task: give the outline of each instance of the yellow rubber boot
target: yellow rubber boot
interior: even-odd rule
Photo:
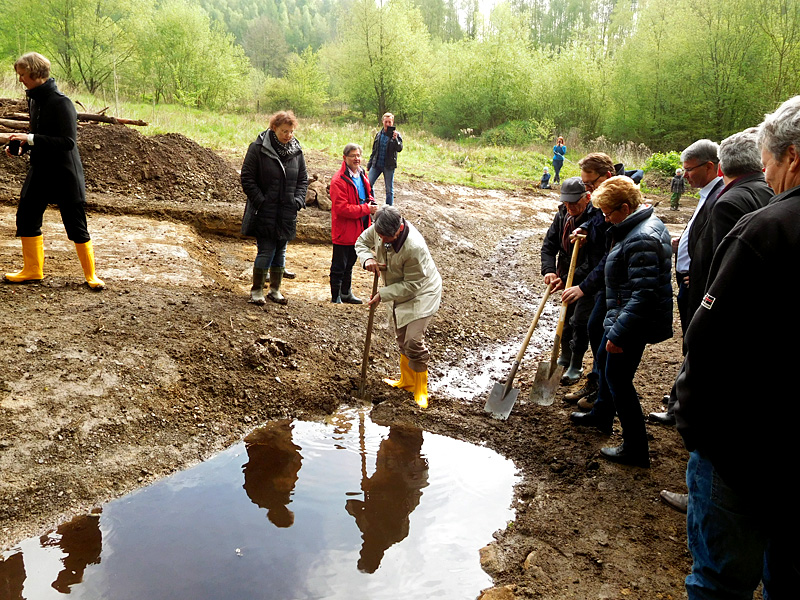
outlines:
[[[98,278],[95,273],[95,262],[92,241],[82,243],[75,243],[76,249],[81,265],[83,269],[86,281],[90,288],[95,289],[103,289],[105,286],[104,282]]]
[[[423,409],[428,407],[428,393],[427,384],[428,372],[426,370],[422,372],[413,372],[415,379],[415,384],[413,389],[414,399],[418,406]]]
[[[21,283],[31,281],[39,281],[43,279],[43,264],[44,260],[43,239],[43,235],[32,237],[21,237],[23,252],[23,269],[15,273],[6,273],[4,278],[8,281],[14,283]]]
[[[414,373],[409,366],[409,360],[406,356],[401,354],[400,359],[400,369],[401,375],[399,380],[394,380],[387,378],[383,379],[384,382],[393,387],[412,391],[415,385],[415,380]]]

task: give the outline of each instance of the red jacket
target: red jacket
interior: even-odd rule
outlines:
[[[364,216],[368,217],[367,226],[371,223],[369,204],[359,202],[358,191],[350,176],[346,163],[343,161],[342,166],[333,177],[330,187],[330,195],[332,204],[331,213],[332,243],[339,245],[354,245],[359,236],[366,228],[362,220]],[[367,196],[367,202],[374,200],[370,184],[362,168],[360,172]]]

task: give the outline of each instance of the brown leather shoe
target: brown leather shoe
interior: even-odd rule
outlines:
[[[682,494],[673,492],[666,490],[662,490],[660,493],[660,497],[663,502],[672,508],[682,513],[687,513],[688,505],[688,494]]]
[[[587,379],[583,387],[576,391],[565,394],[564,401],[571,404],[575,404],[579,400],[588,396],[596,392],[598,387],[597,382],[593,379]]]

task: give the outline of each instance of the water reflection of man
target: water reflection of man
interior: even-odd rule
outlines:
[[[249,462],[244,465],[244,489],[253,503],[267,510],[268,520],[277,527],[288,528],[294,524],[294,513],[288,508],[302,462],[301,448],[293,443],[291,420],[280,420],[255,430],[245,438]]]
[[[44,547],[56,545],[60,547],[65,556],[62,560],[64,567],[58,574],[55,581],[50,585],[62,594],[69,594],[71,586],[82,582],[85,569],[89,564],[97,564],[101,563],[102,535],[99,525],[100,519],[100,514],[78,515],[70,521],[59,526],[56,530],[57,536],[52,537],[45,535],[40,538],[40,545]]]
[[[386,550],[407,537],[409,532],[409,516],[419,504],[423,488],[428,485],[428,462],[421,454],[423,435],[421,429],[405,427],[391,427],[388,437],[381,442],[376,459],[376,469],[372,476],[361,481],[365,500],[350,499],[346,503],[346,511],[354,517],[362,535],[363,542],[358,565],[360,571],[373,574],[378,568]]]
[[[0,556],[0,598],[11,600],[24,600],[22,595],[24,583],[26,576],[22,551],[18,552],[5,559]]]

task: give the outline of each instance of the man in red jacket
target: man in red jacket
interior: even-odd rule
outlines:
[[[370,218],[375,212],[377,208],[369,181],[361,165],[363,151],[360,145],[350,143],[345,146],[343,154],[343,164],[334,176],[330,185],[331,209],[332,216],[331,220],[333,251],[330,273],[331,297],[333,303],[363,304],[361,300],[353,295],[351,288],[352,269],[356,261],[355,243],[359,236],[370,224]]]

